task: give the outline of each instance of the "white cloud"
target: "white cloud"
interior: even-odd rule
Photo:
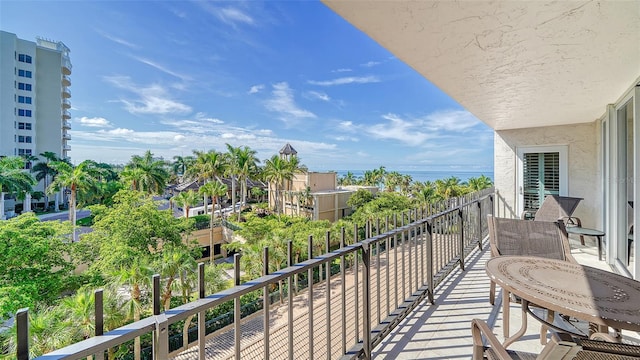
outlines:
[[[251,86],[250,91],[249,89],[248,94],[253,94],[258,93],[263,90],[265,86],[262,84],[258,84],[260,85],[255,85]]]
[[[266,108],[270,111],[276,112],[280,114],[280,119],[286,122],[306,118],[316,118],[315,114],[307,110],[302,109],[295,103],[293,91],[286,82],[282,82],[273,85],[272,97],[266,101]]]
[[[312,100],[330,101],[331,99],[328,94],[324,93],[325,92],[312,91],[308,91],[305,93],[305,97]]]
[[[234,27],[239,24],[255,25],[256,23],[253,17],[236,7],[229,6],[225,7],[217,7],[214,3],[210,2],[201,1],[196,3],[209,13],[215,16],[223,22],[228,24]]]
[[[242,23],[250,25],[254,25],[255,21],[252,17],[238,9],[233,7],[225,7],[227,8],[222,8],[218,10],[218,17],[225,22],[234,24],[237,23]]]
[[[362,128],[367,132],[376,138],[381,139],[396,140],[411,146],[415,146],[422,145],[428,139],[434,137],[434,134],[429,132],[425,132],[421,122],[412,122],[401,119],[400,117],[394,114],[388,114],[381,117],[389,122],[371,125]]]
[[[433,130],[439,130],[461,132],[466,131],[482,123],[468,111],[460,110],[443,110],[428,115],[424,118],[425,124],[427,127]]]
[[[180,79],[184,81],[191,80],[191,77],[187,75],[181,74],[173,71],[151,60],[142,57],[136,56],[130,56],[134,59],[142,63],[150,66],[167,74],[171,75]]]
[[[111,123],[107,120],[105,118],[99,117],[95,117],[91,118],[87,117],[81,117],[76,120],[80,125],[88,127],[98,127],[102,128],[107,127],[112,127]]]
[[[316,81],[312,80],[308,81],[309,84],[321,86],[330,86],[350,84],[357,84],[376,83],[381,81],[377,76],[366,76],[364,77],[344,77],[331,80],[321,81]]]
[[[138,48],[138,46],[125,40],[121,38],[116,37],[105,32],[101,30],[96,30],[100,35],[109,40],[133,49]]]
[[[360,65],[360,66],[365,67],[372,67],[382,64],[379,62],[373,61],[369,61],[369,62],[361,64]]]
[[[181,113],[188,113],[192,111],[191,107],[185,104],[170,99],[168,92],[165,88],[157,84],[153,84],[146,87],[132,83],[128,76],[113,76],[104,78],[107,82],[117,87],[128,91],[137,95],[138,99],[130,98],[123,98],[118,101],[124,104],[126,110],[133,114],[158,114]]]
[[[120,128],[115,128],[117,129],[109,130],[100,130],[97,132],[102,133],[109,135],[120,136],[126,136],[134,133],[134,131],[130,129]]]
[[[338,68],[340,69],[333,70],[330,72],[336,73],[347,72],[351,72],[352,70],[353,69],[345,68]]]
[[[345,141],[358,142],[359,140],[359,139],[355,137],[340,135],[342,136],[337,136],[333,137],[334,140],[339,141]]]
[[[206,114],[202,112],[199,112],[195,114],[195,119],[199,121],[210,122],[208,123],[219,124],[223,124],[224,122],[225,121],[215,118],[213,118],[206,116]]]

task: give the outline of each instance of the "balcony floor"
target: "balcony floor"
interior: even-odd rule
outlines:
[[[489,289],[489,280],[484,267],[486,262],[490,257],[490,252],[486,249],[472,254],[465,272],[457,268],[435,291],[435,305],[424,303],[417,306],[414,312],[404,319],[384,341],[374,349],[374,359],[469,359],[472,355],[472,342],[470,324],[473,317],[485,320],[494,331],[500,341],[504,341],[502,326],[502,318],[500,288],[497,286],[496,304],[491,306],[488,299]],[[610,267],[603,261],[598,260],[595,241],[585,238],[586,246],[582,246],[579,241],[571,239],[572,254],[579,263],[611,271]],[[509,349],[539,353],[543,347],[539,340],[540,323],[530,318],[526,335],[511,345]],[[519,304],[511,303],[510,335],[515,333],[521,326],[521,312]],[[624,331],[625,341],[638,342],[639,334]]]

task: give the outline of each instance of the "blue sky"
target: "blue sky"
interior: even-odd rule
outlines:
[[[193,149],[226,151],[225,142],[235,146],[248,146],[257,151],[260,160],[268,159],[289,141],[296,149],[303,163],[313,170],[362,170],[384,166],[389,170],[418,170],[493,171],[493,132],[489,128],[420,75],[322,4],[314,1],[224,2],[182,1],[2,1],[0,5],[0,28],[32,42],[38,36],[63,42],[71,49],[72,161],[78,162],[88,158],[107,163],[126,163],[133,154],[141,154],[149,148],[155,155],[171,160],[174,155],[190,155]]]

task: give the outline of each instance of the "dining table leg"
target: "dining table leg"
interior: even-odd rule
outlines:
[[[503,317],[503,335],[505,339],[509,337],[509,333],[510,305],[510,293],[506,289],[502,289],[502,295]]]

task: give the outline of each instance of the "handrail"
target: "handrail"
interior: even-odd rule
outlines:
[[[356,254],[350,269],[355,279],[354,292],[356,304],[361,301],[361,306],[355,306],[355,333],[347,334],[348,329],[340,327],[343,334],[342,358],[370,358],[373,348],[382,341],[419,302],[427,297],[432,304],[434,289],[457,264],[464,270],[465,257],[473,246],[481,246],[486,233],[486,221],[482,209],[484,205],[490,213],[493,209],[493,189],[475,194],[475,198],[471,197],[456,200],[456,205],[432,214],[425,213],[425,209],[415,210],[402,214],[400,225],[395,217],[392,229],[389,217],[383,225],[379,219],[375,227],[377,234],[372,234],[373,224],[370,220],[365,226],[366,238],[351,245],[345,245],[344,230],[342,234],[341,247],[264,276],[239,284],[239,272],[236,270],[236,286],[132,323],[98,336],[87,339],[44,355],[37,359],[76,359],[98,354],[147,333],[154,332],[154,358],[165,359],[169,354],[167,326],[194,316],[204,316],[205,311],[228,301],[237,300],[236,310],[239,315],[239,300],[242,295],[261,290],[285,280],[289,281],[289,311],[293,311],[291,279],[298,275],[309,273],[309,296],[321,282],[326,282],[328,289],[332,281],[339,281],[329,275],[329,266],[338,259],[343,264],[347,255]],[[24,332],[27,309],[21,309],[17,318],[18,333]],[[322,271],[318,272],[320,276],[320,282],[313,281],[313,269],[326,266],[327,277],[322,281]],[[314,305],[315,300],[310,303],[309,323],[310,329],[314,319],[313,314],[319,306]],[[388,279],[392,272],[396,281],[386,280],[385,288],[381,289],[383,273]],[[344,299],[346,294],[342,291],[342,315],[347,316]],[[239,330],[242,319],[238,316],[234,320],[234,327]],[[25,349],[24,340],[18,337],[18,349]],[[327,294],[326,310],[329,315],[331,297]],[[340,278],[345,279],[346,266],[341,266]],[[328,337],[326,351],[330,351],[332,339]],[[239,256],[235,256],[235,269],[239,269]],[[309,349],[314,349],[313,338],[309,338]],[[199,292],[204,295],[204,283],[202,279]],[[159,296],[159,289],[154,289],[154,299]],[[262,311],[267,323],[269,311]],[[18,353],[18,359],[27,359],[24,354]],[[362,298],[358,295],[362,280]],[[268,263],[268,251],[266,251],[264,262]],[[238,354],[241,346],[237,343],[235,349]],[[355,224],[355,237],[360,228]],[[329,237],[327,233],[326,246],[328,250]],[[327,315],[327,327],[331,318]],[[409,220],[405,225],[405,215]]]

